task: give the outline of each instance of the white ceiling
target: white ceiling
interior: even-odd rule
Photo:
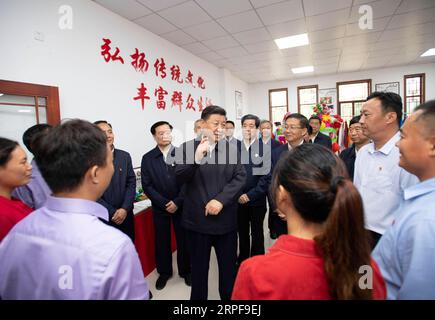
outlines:
[[[423,52],[435,46],[435,0],[264,0],[93,0],[97,3],[219,67],[224,67],[240,78],[249,83],[305,77],[418,63],[435,62],[435,57],[419,57]],[[310,42],[308,46],[279,50],[272,39],[298,34],[307,32]],[[361,4],[369,4],[373,10],[373,30],[362,30],[358,27],[359,9]],[[313,64],[315,73],[296,75],[291,73],[291,68]]]

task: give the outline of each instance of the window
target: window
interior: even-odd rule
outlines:
[[[337,82],[338,109],[338,113],[345,121],[349,121],[355,116],[360,115],[362,106],[363,104],[371,93],[371,79],[362,80],[345,82]]]
[[[404,78],[404,98],[405,96],[404,111],[406,117],[420,104],[425,102],[425,73],[421,74],[405,75]]]
[[[282,89],[275,89],[269,90],[269,118],[272,123],[278,122],[282,122],[284,116],[288,111],[288,91],[286,87]]]
[[[302,114],[308,118],[309,119],[313,113],[313,107],[317,104],[318,100],[318,85],[312,85],[310,86],[302,86],[297,88],[298,94],[298,112]]]
[[[26,129],[35,124],[44,123],[55,125],[60,122],[58,87],[54,87],[25,83],[16,82],[10,81],[0,80],[0,117],[2,125],[0,127],[0,136],[15,140],[19,142],[24,147],[22,143],[22,135]]]

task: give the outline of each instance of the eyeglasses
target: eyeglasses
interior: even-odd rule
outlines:
[[[302,127],[300,126],[296,126],[290,125],[292,126],[285,125],[282,127],[286,130],[290,130],[293,131],[297,129],[302,129]]]
[[[349,133],[354,133],[352,132],[358,133],[362,132],[362,129],[360,128],[350,128],[349,131]]]

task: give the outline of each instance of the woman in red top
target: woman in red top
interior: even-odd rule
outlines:
[[[239,299],[385,299],[386,295],[385,283],[375,262],[371,259],[369,242],[364,226],[362,200],[357,190],[347,176],[343,162],[329,150],[317,144],[303,144],[287,154],[278,164],[274,172],[273,185],[274,198],[279,212],[285,213],[288,229],[288,235],[282,235],[267,254],[246,260],[240,267],[234,288],[232,298]]]
[[[0,138],[0,242],[3,239],[14,225],[29,214],[33,210],[22,202],[11,197],[11,193],[16,187],[24,185],[28,183],[30,179],[32,170],[32,166],[28,163],[25,151],[21,148],[17,142],[4,138]]]

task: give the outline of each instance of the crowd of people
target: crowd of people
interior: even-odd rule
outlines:
[[[149,128],[156,145],[142,156],[141,181],[144,192],[151,201],[155,234],[156,268],[159,276],[155,284],[156,290],[163,290],[172,275],[171,224],[176,236],[178,274],[191,289],[191,300],[206,300],[208,296],[208,278],[211,249],[215,249],[219,271],[219,293],[222,300],[241,299],[435,299],[435,99],[419,105],[404,121],[401,96],[393,93],[374,91],[363,105],[361,113],[349,122],[351,147],[335,154],[329,137],[319,132],[323,120],[315,116],[308,119],[300,113],[287,113],[280,128],[286,141],[274,137],[272,123],[249,113],[241,118],[242,140],[234,138],[235,123],[227,118],[226,110],[218,106],[208,106],[194,124],[195,138],[176,147],[172,143],[172,125],[166,121],[158,121]],[[38,123],[23,134],[23,143],[34,156],[30,165],[24,150],[17,142],[0,137],[0,299],[150,299],[150,288],[144,277],[134,243],[134,204],[136,181],[130,154],[115,147],[115,134],[108,121],[70,120],[54,127]],[[266,253],[263,225],[266,215],[270,237],[277,240]]]

